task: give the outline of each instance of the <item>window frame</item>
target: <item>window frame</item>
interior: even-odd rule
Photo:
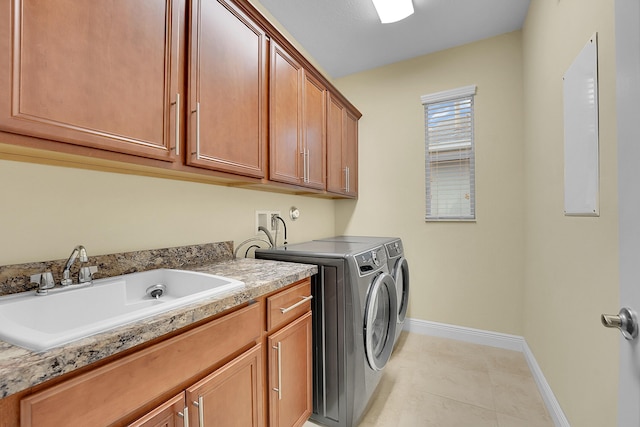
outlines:
[[[421,97],[424,110],[425,143],[425,221],[430,222],[456,221],[469,222],[476,222],[475,161],[475,139],[474,124],[476,84],[451,90],[425,95]],[[457,166],[464,168],[467,163],[468,172],[463,170],[462,180],[464,189],[468,189],[469,205],[459,206],[456,212],[444,212],[444,208],[436,206],[434,211],[433,199],[434,185],[432,181],[432,176],[435,165],[447,165],[446,173],[450,173],[451,162],[458,162]],[[459,137],[460,127],[455,127],[450,134],[440,131],[434,136],[433,131],[434,127],[429,127],[430,122],[429,109],[440,108],[444,110],[451,108],[444,104],[456,102],[454,114],[458,114],[463,108],[458,106],[467,103],[469,108],[468,117],[463,120],[463,140],[445,141],[454,137]],[[446,184],[460,184],[455,182],[455,178],[444,181]],[[429,144],[434,139],[440,139],[436,144]],[[447,201],[451,202],[456,197],[449,197]],[[446,196],[440,200],[447,202]],[[439,181],[441,186],[443,181]],[[464,175],[468,173],[468,177]]]

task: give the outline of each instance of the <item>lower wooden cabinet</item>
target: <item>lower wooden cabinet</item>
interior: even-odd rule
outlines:
[[[187,389],[187,390],[156,408],[138,420],[128,425],[128,427],[186,427],[190,426],[261,427],[263,418],[262,397],[262,350],[261,345],[257,345],[246,352]]]
[[[312,412],[312,324],[311,311],[270,336],[268,340],[269,348],[269,427],[297,427],[303,425]]]
[[[234,427],[262,427],[263,414],[262,401],[262,365],[261,346],[257,345],[245,353],[186,390],[186,397],[188,404],[190,425],[205,427],[223,426]]]
[[[0,426],[17,427],[83,427],[87,426],[140,427],[301,427],[312,413],[312,323],[310,281],[308,277],[272,295],[259,298],[256,302],[161,342],[65,380],[35,393],[21,396],[15,409],[20,415],[4,423],[0,418]],[[147,412],[149,408],[171,395],[175,396]]]
[[[112,425],[117,426],[125,425],[136,413],[172,391],[179,392],[181,385],[204,377],[227,360],[231,359],[259,341],[263,335],[262,304],[255,303],[166,340],[89,371],[22,399],[20,403],[20,427],[79,427]]]

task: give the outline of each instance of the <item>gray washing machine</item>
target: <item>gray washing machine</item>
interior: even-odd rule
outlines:
[[[384,245],[387,255],[388,269],[396,284],[397,304],[397,317],[398,323],[394,342],[396,344],[403,328],[407,312],[409,297],[409,271],[408,262],[404,256],[404,250],[402,240],[397,237],[354,236],[335,236],[318,240],[323,241],[362,243],[377,244]]]
[[[344,427],[355,427],[366,411],[369,401],[379,382],[394,345],[397,322],[397,303],[395,282],[389,272],[385,247],[379,244],[352,242],[313,241],[271,249],[256,250],[255,258],[314,264],[318,266],[318,274],[312,277],[313,347],[313,412],[310,419],[327,426]]]

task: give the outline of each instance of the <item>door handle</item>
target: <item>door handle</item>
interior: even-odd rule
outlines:
[[[183,427],[189,427],[189,418],[188,407],[185,406],[183,410],[183,412],[178,412],[178,416],[183,419]]]
[[[282,401],[282,346],[281,342],[277,342],[277,346],[273,346],[273,349],[277,351],[277,356],[278,378],[278,387],[273,389],[274,392],[275,390],[278,394],[278,399]]]
[[[638,336],[638,324],[636,312],[628,308],[624,307],[620,309],[620,310],[618,315],[601,314],[601,321],[604,326],[608,328],[616,328],[620,330],[625,339],[632,340]]]

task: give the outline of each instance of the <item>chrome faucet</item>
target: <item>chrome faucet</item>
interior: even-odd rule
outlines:
[[[77,245],[73,250],[67,261],[63,270],[61,282],[61,286],[67,286],[72,284],[73,282],[70,276],[70,271],[71,267],[78,257],[81,263],[85,263],[88,262],[88,258],[86,250],[83,245]],[[91,273],[91,267],[82,267],[80,271],[79,278],[79,282],[82,283],[90,281],[93,273]],[[97,271],[97,267],[94,267],[96,271]]]

